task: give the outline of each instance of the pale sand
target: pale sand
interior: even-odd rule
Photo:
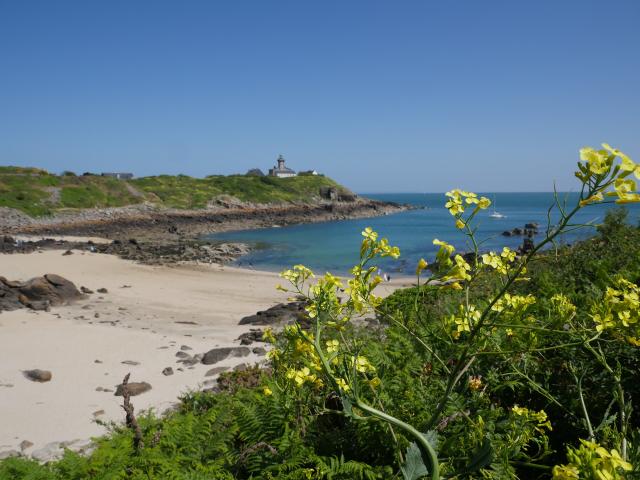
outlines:
[[[23,241],[31,241],[36,242],[41,240],[50,239],[57,241],[78,242],[87,242],[91,241],[95,244],[107,244],[112,242],[112,240],[100,237],[75,236],[65,235],[25,235],[19,234],[11,236],[15,239]]]
[[[241,318],[286,300],[288,295],[275,289],[281,281],[277,274],[217,266],[187,266],[165,267],[140,265],[108,255],[76,251],[73,255],[63,256],[61,251],[46,251],[42,253],[0,255],[0,274],[12,280],[24,280],[47,273],[55,273],[89,289],[108,288],[108,294],[95,293],[71,306],[54,307],[51,312],[35,312],[24,310],[0,313],[0,451],[14,449],[23,439],[35,443],[27,454],[50,442],[84,439],[105,433],[105,428],[95,423],[93,412],[104,410],[99,420],[122,422],[124,415],[121,408],[122,398],[109,393],[95,391],[97,387],[112,389],[131,371],[131,381],[146,381],[152,385],[152,390],[131,399],[137,411],[152,408],[161,413],[176,402],[180,394],[192,389],[202,388],[204,381],[216,378],[203,376],[210,368],[262,361],[263,357],[232,358],[210,366],[199,364],[180,373],[175,355],[183,344],[191,347],[190,354],[203,353],[214,347],[239,345],[236,338],[251,327],[237,325]],[[54,377],[49,383],[34,383],[23,377],[22,370],[35,368],[50,370]],[[395,279],[382,287],[380,293],[385,294],[406,283],[407,279]],[[171,366],[175,375],[163,376],[162,369]],[[122,365],[124,360],[140,362],[138,366]],[[175,323],[179,321],[195,322],[196,325]]]

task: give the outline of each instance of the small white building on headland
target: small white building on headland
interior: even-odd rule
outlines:
[[[134,175],[132,173],[126,172],[103,172],[100,176],[115,178],[121,180],[128,180],[133,179]]]
[[[281,177],[282,178],[289,177],[293,177],[297,175],[295,171],[285,166],[285,160],[283,156],[279,155],[277,162],[277,166],[274,166],[274,168],[269,169],[269,176]]]

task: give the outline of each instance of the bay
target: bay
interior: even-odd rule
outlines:
[[[447,241],[455,246],[458,251],[472,251],[472,246],[465,235],[455,228],[452,217],[444,206],[446,200],[443,194],[421,194],[401,193],[371,194],[361,195],[375,199],[413,205],[414,209],[400,213],[379,217],[288,226],[284,227],[227,232],[209,235],[206,239],[213,242],[229,241],[249,243],[255,250],[235,262],[238,266],[270,271],[280,271],[295,264],[303,264],[320,273],[327,271],[338,274],[345,274],[357,262],[362,229],[369,226],[401,249],[400,260],[385,259],[379,263],[382,270],[392,275],[413,275],[417,261],[422,257],[432,263],[437,249],[432,243],[434,238]],[[497,250],[505,246],[516,248],[523,243],[523,236],[505,237],[501,233],[532,222],[540,224],[540,233],[534,240],[541,240],[548,221],[548,210],[555,200],[552,192],[533,193],[482,193],[494,201],[494,206],[478,214],[476,223],[482,251]],[[575,217],[573,223],[594,225],[568,233],[559,238],[559,243],[569,244],[594,234],[596,225],[602,222],[608,209],[619,207],[611,204],[597,204],[581,209]],[[637,225],[640,215],[640,205],[627,205],[630,222]],[[570,207],[576,204],[578,195],[574,193],[561,193],[558,197]],[[559,216],[556,208],[551,217],[552,226],[558,221]],[[504,218],[490,218],[494,207]]]

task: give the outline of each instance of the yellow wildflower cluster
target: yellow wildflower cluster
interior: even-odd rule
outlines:
[[[396,259],[400,257],[400,251],[398,247],[389,245],[388,240],[385,238],[378,240],[378,232],[373,231],[371,227],[366,227],[361,233],[364,238],[361,245],[361,258],[369,257],[370,258],[374,256],[389,257]]]
[[[543,432],[545,428],[549,430],[553,430],[550,422],[545,411],[541,410],[537,412],[530,410],[524,407],[520,407],[516,405],[512,406],[512,411],[515,415],[527,418],[536,422],[536,430],[541,433]]]
[[[338,315],[344,307],[342,304],[338,295],[338,291],[344,287],[339,278],[327,272],[324,276],[317,281],[317,283],[309,288],[309,302],[305,309],[309,317],[313,318],[317,317],[319,310],[334,316]]]
[[[446,281],[447,280],[455,279],[460,280],[470,280],[472,275],[468,274],[472,267],[467,263],[461,255],[457,254],[454,258],[454,262],[453,266],[447,275],[443,276],[442,279]]]
[[[444,194],[449,198],[445,205],[445,206],[456,219],[456,226],[461,229],[465,227],[466,222],[461,218],[468,206],[475,205],[474,209],[474,213],[481,209],[487,209],[491,204],[489,199],[485,197],[478,197],[478,195],[472,192],[469,192],[458,189],[454,189]]]
[[[363,373],[375,373],[376,369],[369,361],[366,357],[362,356],[353,357],[353,361],[354,367],[358,372]]]
[[[356,313],[364,313],[369,306],[375,307],[379,305],[382,301],[381,297],[376,296],[372,292],[382,280],[378,275],[374,276],[372,280],[368,281],[376,267],[370,267],[368,271],[364,273],[360,271],[353,278],[348,281],[348,286],[347,293],[349,296],[349,305]]]
[[[596,150],[591,147],[585,147],[580,150],[580,160],[586,163],[578,163],[579,170],[574,174],[585,183],[606,179],[612,173],[614,191],[607,192],[608,196],[618,196],[616,203],[625,203],[640,202],[640,194],[637,190],[636,182],[628,177],[633,174],[636,178],[640,180],[640,166],[625,154],[603,142],[601,150]],[[603,191],[598,191],[580,202],[581,206],[599,202],[604,200]],[[617,158],[621,159],[619,163],[615,162]]]
[[[596,330],[599,332],[607,330],[611,330],[614,335],[624,337],[631,345],[640,346],[640,288],[633,283],[628,281],[621,276],[617,276],[614,281],[614,287],[608,287],[605,293],[603,300],[594,305],[592,309],[592,318],[596,325]]]
[[[494,252],[490,252],[481,256],[482,263],[494,269],[499,273],[505,275],[507,275],[510,264],[514,262],[516,257],[516,253],[508,248],[509,247],[504,247],[502,252],[498,254]]]
[[[521,314],[525,312],[528,307],[536,303],[536,299],[533,295],[529,294],[525,296],[521,295],[513,295],[506,292],[503,297],[498,300],[491,308],[492,311],[508,314]]]
[[[451,315],[448,319],[448,324],[453,330],[452,335],[454,339],[458,340],[463,332],[470,332],[473,326],[481,317],[481,311],[477,310],[475,306],[471,305],[467,307],[463,305],[459,305],[459,311],[457,315]]]
[[[297,287],[301,288],[304,283],[307,279],[315,277],[315,276],[311,270],[303,265],[296,265],[291,269],[285,270],[279,275],[286,279],[293,285]]]
[[[566,465],[558,465],[554,467],[552,471],[554,480],[573,480],[577,479],[600,480],[621,480],[626,478],[624,472],[633,470],[633,466],[622,458],[616,449],[608,450],[594,442],[580,439],[581,445],[578,449],[568,448],[567,456],[570,463]]]
[[[326,341],[326,349],[327,353],[334,353],[338,351],[340,345],[338,340],[330,340]]]
[[[439,249],[436,255],[436,259],[440,270],[447,268],[452,265],[451,257],[455,250],[455,247],[447,242],[434,239],[433,244],[439,247]]]
[[[560,293],[552,296],[550,300],[553,308],[560,316],[561,320],[569,320],[575,315],[576,311],[576,307],[565,295]]]
[[[455,252],[455,248],[451,244],[434,238],[433,244],[439,247],[436,257],[439,272],[444,274],[440,280],[447,281],[454,280],[454,282],[444,286],[449,288],[458,289],[462,288],[458,281],[463,281],[472,279],[470,273],[472,267],[466,262],[462,256],[458,254],[454,256],[453,261],[450,256]]]
[[[318,378],[316,374],[312,373],[308,367],[303,367],[299,370],[293,369],[289,369],[286,374],[286,378],[293,381],[293,382],[297,387],[301,387],[306,383],[310,383],[318,386],[322,386],[322,380]]]
[[[342,391],[347,392],[350,390],[350,387],[346,381],[342,378],[337,378],[335,379],[337,384]]]

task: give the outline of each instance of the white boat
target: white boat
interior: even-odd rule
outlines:
[[[498,212],[495,207],[497,205],[496,204],[495,195],[492,203],[493,207],[493,209],[492,213],[490,213],[489,217],[493,218],[498,219],[506,218],[506,216]]]

